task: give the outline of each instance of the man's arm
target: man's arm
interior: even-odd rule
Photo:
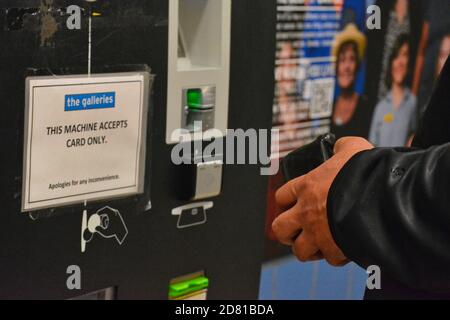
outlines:
[[[410,149],[375,149],[359,153],[348,161],[333,182],[328,195],[328,222],[333,238],[346,257],[364,267],[377,264],[383,272],[411,287],[436,292],[450,291],[450,143],[418,152]]]

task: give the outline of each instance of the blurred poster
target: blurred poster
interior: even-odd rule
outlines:
[[[417,94],[412,87],[418,49],[423,21],[423,2],[419,0],[380,0],[375,2],[382,10],[381,30],[372,30],[367,32],[368,42],[367,69],[367,78],[372,80],[367,82],[366,93],[369,99],[369,103],[375,105],[370,125],[369,140],[377,147],[400,147],[410,145],[417,127],[419,112]]]
[[[343,0],[278,0],[277,14],[278,18],[276,38],[277,38],[276,66],[275,75],[276,79],[275,96],[273,111],[273,126],[280,131],[279,145],[272,145],[272,161],[278,161],[288,153],[312,141],[318,136],[330,132],[330,118],[333,106],[335,86],[335,73],[334,58],[331,54],[331,49],[334,39],[341,25],[341,16],[343,5]],[[277,176],[271,177],[269,184],[268,217],[266,230],[269,237],[273,238],[271,224],[277,213],[274,196],[276,191],[284,182],[281,171]]]
[[[418,108],[422,114],[430,97],[433,86],[441,71],[447,58],[450,54],[450,20],[449,16],[450,10],[450,0],[434,0],[426,1],[424,0],[422,8],[425,15],[420,35],[420,38],[413,82],[413,91],[418,97]]]
[[[448,16],[450,9],[450,0],[379,0],[375,2],[381,8],[382,16],[381,30],[368,31],[367,78],[372,80],[367,82],[366,93],[370,100],[375,106],[370,128],[369,139],[373,144],[379,147],[396,147],[409,146],[413,139],[421,115],[425,109],[435,83],[450,52],[450,20]]]
[[[340,26],[342,1],[320,1],[278,0],[278,9],[276,68],[275,72],[276,80],[273,123],[275,128],[280,130],[280,143],[273,151],[279,150],[279,154],[273,154],[278,158],[314,139],[318,135],[329,131],[329,120],[332,110],[335,82],[335,74],[333,58],[330,54],[330,49],[335,35]]]
[[[370,119],[372,112],[372,108],[367,97],[363,91],[359,88],[365,81],[359,77],[365,66],[365,55],[367,44],[367,39],[365,35],[351,19],[340,32],[336,35],[332,50],[332,54],[335,59],[336,65],[336,91],[331,122],[331,131],[339,138],[346,136],[359,136],[367,138],[369,133]]]

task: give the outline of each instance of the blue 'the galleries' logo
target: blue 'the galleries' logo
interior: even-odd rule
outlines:
[[[78,111],[87,110],[100,109],[115,108],[116,92],[106,92],[102,93],[81,94],[71,95],[65,95],[65,111]]]

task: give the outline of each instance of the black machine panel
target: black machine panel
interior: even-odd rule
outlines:
[[[86,207],[80,204],[21,214],[22,175],[24,132],[25,78],[29,75],[78,74],[87,72],[88,56],[88,18],[91,6],[86,1],[30,0],[1,0],[0,6],[0,101],[2,112],[0,119],[1,162],[0,175],[0,299],[70,299],[107,288],[114,288],[114,297],[120,299],[167,299],[170,279],[201,270],[209,278],[208,299],[256,299],[258,294],[260,270],[263,257],[265,212],[267,181],[256,165],[230,165],[224,167],[222,193],[210,200],[215,206],[205,211],[208,219],[204,224],[182,229],[177,228],[177,217],[172,215],[172,209],[188,204],[178,197],[180,176],[171,160],[172,147],[166,144],[167,59],[168,53],[168,0],[98,0],[91,9],[102,14],[92,19],[92,73],[140,70],[148,66],[155,77],[148,121],[145,191],[142,195],[119,199],[88,202]],[[275,1],[234,0],[232,5],[231,62],[229,128],[270,128],[273,96],[273,67],[275,44]],[[88,249],[81,254],[80,235],[83,211],[94,213],[106,206],[120,212],[129,232],[123,244],[98,236],[87,244]],[[66,7],[73,4],[83,7],[82,29],[69,31],[66,26]],[[68,266],[80,266],[81,274],[81,290],[68,290]]]

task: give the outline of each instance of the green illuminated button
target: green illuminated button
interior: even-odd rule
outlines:
[[[202,93],[201,89],[189,89],[187,92],[187,105],[189,109],[199,109],[203,107],[203,100]]]
[[[176,298],[200,291],[208,288],[209,283],[209,279],[203,276],[201,276],[194,279],[173,284],[170,284],[169,289],[169,298],[176,299]]]

